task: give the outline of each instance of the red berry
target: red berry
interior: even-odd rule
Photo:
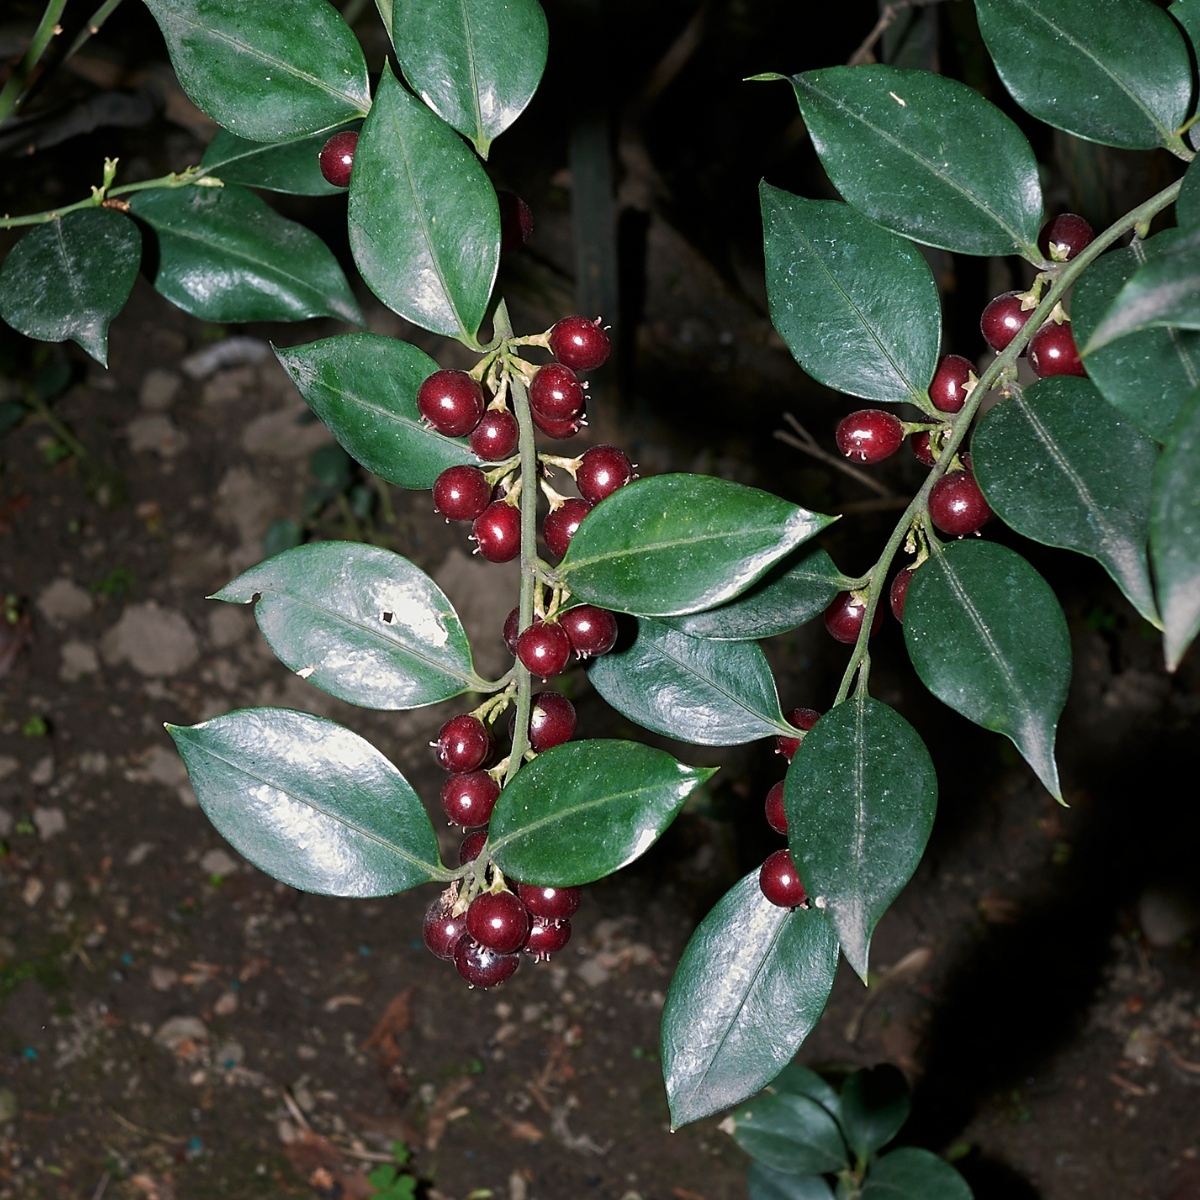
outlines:
[[[573,370],[559,363],[551,363],[540,368],[534,376],[529,391],[530,403],[539,414],[553,421],[567,421],[575,418],[583,411],[585,398],[584,392]]]
[[[515,417],[508,408],[500,409],[488,409],[470,435],[469,442],[471,449],[479,458],[489,462],[498,462],[512,457],[517,450],[519,438],[519,428]]]
[[[535,961],[547,961],[553,953],[563,949],[570,939],[571,929],[569,920],[556,921],[534,918],[530,927],[530,931],[523,949],[533,957]]]
[[[968,398],[965,389],[974,370],[974,364],[963,356],[955,355],[947,355],[940,360],[928,392],[934,405],[940,411],[948,413],[956,413],[961,410]]]
[[[553,555],[560,558],[565,555],[570,541],[583,519],[593,506],[584,500],[571,498],[545,517],[542,531],[547,547]]]
[[[519,510],[502,499],[489,504],[475,520],[472,527],[472,536],[477,542],[479,551],[484,558],[495,563],[507,562],[516,557],[520,550],[520,515]]]
[[[461,825],[464,829],[486,825],[500,791],[499,785],[486,771],[477,770],[452,776],[442,786],[440,797],[443,809],[451,823]]]
[[[519,197],[508,191],[498,189],[497,194],[500,216],[501,233],[500,252],[505,254],[520,250],[531,236],[533,228],[533,215],[528,205]]]
[[[446,469],[434,480],[433,495],[435,510],[450,520],[462,521],[473,520],[482,514],[490,502],[491,488],[482,471],[472,466],[462,465]]]
[[[571,316],[558,321],[550,332],[549,342],[551,352],[558,361],[575,370],[591,370],[600,367],[608,358],[612,345],[598,318],[593,322],[582,316]]]
[[[612,612],[589,605],[581,605],[560,614],[559,621],[567,633],[573,649],[581,659],[608,653],[614,647],[618,633],[616,617]]]
[[[327,182],[336,187],[344,188],[349,186],[352,166],[359,134],[351,131],[345,131],[331,136],[321,150],[319,156],[320,171]]]
[[[835,434],[835,439],[839,449],[846,458],[859,463],[868,464],[877,463],[893,455],[903,442],[904,430],[901,421],[892,414],[876,409],[865,409],[851,414],[839,422]]]
[[[1039,248],[1046,258],[1055,262],[1064,262],[1074,258],[1094,240],[1094,230],[1086,220],[1076,214],[1066,213],[1055,217],[1042,228],[1038,241]]]
[[[854,644],[857,640],[864,619],[866,608],[865,601],[855,598],[853,594],[848,592],[840,592],[824,613],[824,622],[827,630],[834,639],[847,644]],[[882,620],[882,609],[877,607],[875,612],[871,630],[872,636],[877,632]]]
[[[478,858],[487,840],[488,833],[486,828],[468,834],[461,843],[459,851],[459,864],[464,865]]]
[[[529,914],[519,898],[510,891],[495,893],[482,893],[473,900],[467,911],[467,927],[471,936],[482,945],[503,954],[511,953],[521,948],[529,932]]]
[[[454,959],[456,946],[467,933],[466,913],[455,916],[451,915],[451,906],[445,904],[442,897],[438,897],[428,909],[423,919],[423,939],[428,949],[436,956],[445,960]]]
[[[924,466],[933,467],[935,463],[930,446],[930,433],[926,431],[918,431],[911,436],[910,445],[914,455]]]
[[[1034,335],[1028,344],[1028,361],[1035,374],[1042,378],[1061,375],[1086,376],[1086,370],[1081,361],[1069,322],[1061,324],[1051,321],[1043,325]]]
[[[1032,310],[1022,309],[1022,292],[1010,291],[995,298],[986,306],[981,317],[981,331],[988,344],[997,352],[1003,351],[1023,327]]]
[[[471,432],[479,423],[485,410],[484,394],[479,384],[466,372],[455,370],[439,370],[428,377],[420,386],[417,396],[418,410],[437,432],[450,437],[461,437]]]
[[[581,889],[577,887],[559,887],[519,884],[517,894],[531,915],[535,918],[555,921],[568,919],[578,910],[581,900]]]
[[[891,609],[897,621],[902,623],[905,603],[907,592],[912,580],[913,570],[908,567],[900,571],[893,580],[889,592],[889,601]]]
[[[787,822],[783,803],[784,781],[778,781],[768,792],[765,803],[765,813],[769,826],[779,834],[787,834]]]
[[[518,636],[517,655],[523,665],[535,675],[545,680],[559,674],[567,664],[571,653],[570,638],[560,624],[543,621],[535,618],[532,624]]]
[[[785,720],[794,727],[806,732],[812,728],[822,714],[815,710],[804,708],[796,708],[785,714]],[[801,739],[778,736],[776,740],[776,753],[783,755],[787,761],[791,761],[799,747]]]
[[[584,421],[582,415],[566,420],[555,420],[544,416],[535,409],[531,409],[531,414],[536,428],[547,436],[559,440],[565,440],[575,436],[583,425]]]
[[[781,849],[770,855],[760,870],[759,880],[761,889],[764,895],[772,904],[786,908],[794,908],[804,903],[806,899],[806,892],[795,869],[789,850]]]
[[[536,694],[533,698],[528,733],[530,746],[537,754],[570,740],[576,729],[576,715],[574,707],[568,699],[553,691],[547,691]]]
[[[454,959],[457,970],[470,986],[487,989],[502,983],[512,976],[521,961],[517,953],[501,953],[482,945],[471,936],[465,936],[459,942],[455,950]]]
[[[505,643],[511,654],[515,657],[517,652],[517,641],[520,630],[519,624],[520,620],[519,606],[513,608],[508,615],[504,623],[502,635]]]
[[[598,503],[636,477],[630,460],[622,451],[612,446],[602,445],[588,449],[582,456],[576,476],[576,483],[583,498],[593,504]]]
[[[929,498],[929,514],[935,526],[943,532],[952,536],[963,536],[973,533],[989,520],[993,515],[973,475],[968,471],[957,471],[939,478],[931,490]]]
[[[491,749],[491,741],[485,726],[475,717],[469,714],[461,714],[447,721],[441,728],[435,747],[436,756],[440,766],[445,770],[454,773],[474,772],[484,763]]]

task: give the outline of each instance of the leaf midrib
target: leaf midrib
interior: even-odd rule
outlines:
[[[661,550],[702,543],[772,533],[778,536],[780,524],[772,524],[764,527],[741,528],[655,542],[594,555],[590,557],[564,561],[559,568],[559,574],[564,575],[580,567],[632,556],[642,556]]]
[[[486,138],[480,102],[478,72],[473,34],[468,9],[467,0],[460,0],[460,5],[465,33],[465,42],[471,82],[471,97],[478,137],[477,144],[484,142]]]

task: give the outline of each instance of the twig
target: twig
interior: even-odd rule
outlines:
[[[0,122],[2,122],[19,108],[27,82],[54,37],[61,33],[59,21],[67,0],[48,0],[44,11],[26,52],[21,61],[13,66],[11,74],[0,94]]]
[[[856,66],[876,62],[873,51],[875,46],[884,33],[902,13],[911,8],[916,8],[938,3],[941,0],[896,0],[884,8],[871,32],[847,62],[847,66]]]
[[[111,1172],[104,1171],[97,1184],[92,1194],[91,1200],[101,1200],[104,1195],[111,1177]]]
[[[78,52],[87,41],[97,33],[121,2],[121,0],[107,0],[96,11],[74,39],[63,58],[64,62]]]
[[[796,433],[791,434],[784,430],[775,430],[773,437],[841,471],[886,499],[892,500],[897,496],[890,488],[857,469],[842,459],[824,450],[790,412],[784,412],[783,417]]]
[[[667,89],[690,59],[701,43],[705,29],[707,13],[707,4],[702,4],[667,49],[654,68],[635,105],[638,112],[643,112]]]
[[[306,1132],[311,1132],[311,1127],[307,1119],[292,1096],[289,1090],[286,1087],[281,1089],[281,1094],[285,1104],[296,1123]]]

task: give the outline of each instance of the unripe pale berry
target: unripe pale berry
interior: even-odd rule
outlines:
[[[449,437],[460,437],[470,433],[479,423],[485,410],[483,391],[479,384],[466,372],[455,370],[440,370],[430,375],[419,387],[417,397],[418,410],[437,432]]]
[[[1085,377],[1087,373],[1081,361],[1070,324],[1065,322],[1061,324],[1051,321],[1042,326],[1033,336],[1028,345],[1028,361],[1035,374],[1042,378],[1063,375]]]
[[[582,455],[576,475],[576,483],[583,498],[595,505],[635,478],[633,464],[621,450],[613,446],[603,445],[590,448]]]
[[[551,352],[558,361],[574,370],[591,370],[602,366],[609,356],[611,343],[599,320],[591,321],[581,316],[571,316],[558,321],[550,332],[549,343]]]
[[[570,541],[583,519],[591,509],[591,505],[586,500],[571,498],[545,517],[542,530],[547,547],[554,556],[561,558],[566,554]]]
[[[834,639],[847,644],[854,644],[857,640],[867,610],[865,601],[848,592],[841,592],[824,612],[824,622],[827,630]],[[871,637],[877,632],[882,620],[882,608],[876,607],[871,629]]]
[[[852,461],[864,464],[875,464],[891,456],[902,444],[904,437],[903,425],[897,417],[882,410],[866,409],[851,414],[840,421],[835,432],[835,440],[841,453]]]
[[[320,171],[327,182],[336,187],[344,188],[349,186],[353,160],[359,136],[358,132],[344,131],[331,136],[321,150],[319,156]]]
[[[937,480],[930,492],[929,501],[929,515],[935,526],[948,535],[961,537],[975,532],[990,519],[993,514],[972,473],[964,470],[950,473]]]
[[[491,488],[481,470],[468,465],[449,467],[436,478],[433,489],[434,509],[449,520],[462,521],[473,520],[482,514],[490,502]]]
[[[948,413],[957,413],[964,406],[968,394],[965,389],[974,370],[974,363],[960,355],[947,355],[940,360],[929,388],[929,395],[935,407],[940,411]]]
[[[804,903],[806,899],[806,891],[797,873],[789,851],[782,848],[769,856],[760,870],[759,882],[763,894],[772,904],[786,908],[794,908]]]

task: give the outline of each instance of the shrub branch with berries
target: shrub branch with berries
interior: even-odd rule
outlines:
[[[948,706],[1012,741],[1053,796],[1062,797],[1053,744],[1072,669],[1066,622],[1051,588],[1020,554],[977,534],[994,516],[1028,538],[1096,558],[1145,620],[1164,632],[1168,667],[1176,665],[1200,626],[1200,186],[1190,172],[1099,233],[1071,213],[1045,221],[1036,158],[1018,126],[962,82],[881,65],[813,70],[789,79],[814,146],[843,203],[760,187],[771,318],[800,365],[819,382],[877,405],[845,417],[835,439],[847,459],[870,466],[909,444],[929,472],[868,572],[848,578],[812,540],[833,519],[730,481],[681,473],[641,479],[621,449],[599,445],[572,459],[537,447],[580,431],[588,372],[605,362],[609,338],[594,315],[565,317],[544,333],[517,335],[494,288],[500,252],[521,247],[533,220],[523,201],[494,189],[481,159],[533,96],[546,58],[546,22],[536,0],[468,0],[470,23],[448,19],[445,0],[379,2],[396,53],[371,94],[358,42],[326,0],[292,0],[285,26],[268,0],[148,0],[188,95],[223,127],[196,169],[118,188],[114,161],[88,201],[3,223],[31,225],[0,271],[0,313],[28,336],[76,341],[103,363],[109,323],[127,299],[144,237],[156,243],[154,287],[189,313],[214,322],[361,316],[334,256],[309,232],[273,213],[248,187],[315,194],[348,189],[349,242],[362,279],[395,313],[480,355],[472,371],[445,370],[410,343],[359,331],[276,353],[302,395],[352,457],[392,485],[427,490],[446,519],[465,523],[485,560],[520,560],[520,596],[502,631],[515,662],[499,680],[480,678],[458,615],[431,578],[398,554],[368,545],[327,541],[286,550],[234,579],[215,599],[249,605],[277,657],[309,683],[355,705],[400,711],[472,693],[478,705],[446,722],[436,741],[445,816],[468,832],[455,863],[443,864],[425,807],[396,768],[359,736],[326,719],[265,707],[170,729],[211,822],[246,858],[293,887],[340,896],[384,896],[427,882],[440,887],[424,921],[426,945],[483,988],[564,947],[581,888],[644,854],[709,774],[635,741],[574,739],[575,710],[559,692],[534,688],[584,658],[594,687],[620,713],[649,730],[701,746],[772,739],[791,767],[766,796],[766,820],[789,840],[710,911],[685,950],[663,1012],[663,1071],[676,1125],[742,1101],[781,1071],[821,1016],[840,952],[865,981],[873,928],[917,867],[935,817],[936,774],[918,733],[870,692],[869,640],[890,604],[919,678]],[[1200,32],[1200,0],[1162,11],[1147,0],[1108,0],[1101,23],[1081,0],[975,0],[981,30],[1006,88],[1031,115],[1082,138],[1192,159],[1190,38]],[[942,349],[936,282],[914,241],[967,255],[1021,255],[1035,268],[1032,286],[988,303],[981,330],[997,355],[984,369]],[[786,713],[759,642],[821,616],[831,636],[853,649],[827,710]],[[1021,353],[1039,379],[1026,389],[1016,379]],[[862,1161],[843,1178],[845,1195],[859,1194]],[[1177,227],[1149,232],[1173,204]],[[618,645],[616,613],[631,625]]]

